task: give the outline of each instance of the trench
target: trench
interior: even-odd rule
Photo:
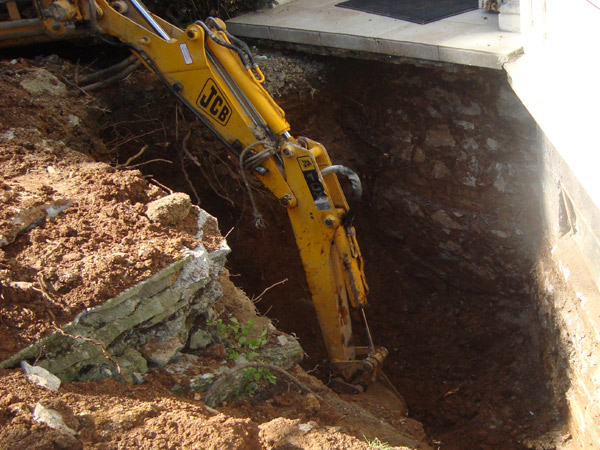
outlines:
[[[391,350],[384,370],[405,399],[412,417],[423,422],[436,449],[500,449],[553,448],[552,435],[565,427],[564,400],[556,398],[545,358],[546,346],[536,303],[537,288],[533,273],[542,242],[539,206],[540,187],[538,161],[531,145],[537,133],[534,122],[511,91],[502,72],[454,66],[431,66],[302,56],[320,65],[320,87],[279,98],[295,133],[323,142],[334,161],[354,169],[362,178],[365,191],[355,224],[370,287],[368,317],[376,343]],[[266,193],[257,190],[259,208],[270,226],[263,230],[254,229],[246,191],[227,164],[223,153],[205,150],[219,145],[195,123],[142,74],[141,84],[121,87],[115,92],[104,94],[113,112],[104,125],[104,134],[132,133],[139,136],[161,123],[163,128],[146,141],[137,138],[135,147],[122,146],[119,157],[125,159],[148,141],[147,159],[171,153],[174,165],[149,164],[143,169],[169,187],[195,194],[181,174],[181,146],[167,142],[181,142],[186,128],[193,132],[186,146],[199,158],[202,168],[188,162],[185,167],[204,208],[217,216],[233,250],[228,262],[233,281],[256,299],[257,307],[282,329],[298,336],[307,354],[304,367],[327,382],[327,359],[290,227],[283,209]],[[358,321],[355,334],[362,335]]]

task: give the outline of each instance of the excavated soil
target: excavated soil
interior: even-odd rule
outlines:
[[[0,163],[0,361],[72,320],[82,310],[99,304],[170,264],[196,244],[193,216],[175,227],[150,221],[146,213],[148,203],[169,193],[151,172],[158,168],[180,174],[181,167],[164,160],[165,149],[180,148],[182,136],[196,127],[175,105],[146,73],[140,73],[117,88],[98,95],[83,95],[68,81],[80,67],[55,56],[34,59],[0,59]],[[286,449],[290,448],[363,450],[370,448],[366,439],[387,442],[395,448],[429,448],[421,424],[404,416],[403,404],[379,403],[376,391],[362,398],[340,399],[318,380],[297,367],[291,373],[315,394],[308,394],[282,381],[274,386],[265,385],[259,395],[235,401],[214,410],[202,404],[203,393],[173,394],[173,388],[181,381],[177,374],[153,367],[140,385],[125,384],[117,379],[64,383],[56,393],[30,383],[20,369],[0,370],[0,449],[129,449]],[[256,315],[255,306],[224,277],[221,281],[225,292],[217,308],[242,320]],[[52,429],[32,418],[38,405],[60,412],[68,430]],[[134,167],[140,160],[126,162],[146,144],[139,136],[152,138],[143,160],[162,159],[143,166],[144,174]],[[209,149],[208,157],[223,159],[213,141],[195,136],[193,146]],[[204,232],[207,247],[222,239],[216,228]],[[212,173],[231,174],[226,165],[204,168]],[[131,115],[114,105],[135,106]],[[218,177],[209,178],[211,185],[221,182]],[[172,182],[171,188],[178,191],[182,186]],[[218,352],[205,358],[219,359]]]

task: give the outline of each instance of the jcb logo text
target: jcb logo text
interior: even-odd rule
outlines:
[[[231,107],[215,83],[213,79],[208,79],[196,101],[197,106],[198,106],[212,117],[223,126],[227,125],[232,113],[232,109]]]

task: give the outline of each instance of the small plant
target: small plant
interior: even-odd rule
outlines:
[[[275,376],[271,370],[262,368],[250,367],[244,370],[244,375],[249,382],[255,383],[263,379],[267,381],[271,384],[276,384],[277,380],[276,376]]]
[[[389,450],[393,449],[393,447],[386,443],[382,442],[377,438],[372,439],[374,440],[370,440],[365,437],[365,440],[369,446],[370,447],[375,450]]]
[[[254,322],[251,318],[245,325],[240,323],[237,318],[231,318],[226,322],[220,319],[213,323],[217,329],[217,335],[225,347],[229,360],[236,360],[241,354],[250,362],[258,356],[257,350],[266,345],[267,341],[266,335],[268,330],[263,330],[261,334],[257,335],[254,330]]]
[[[246,324],[241,324],[237,318],[231,318],[226,321],[219,319],[209,324],[216,327],[218,338],[224,346],[228,360],[235,361],[242,355],[247,361],[253,361],[259,354],[255,352],[267,344],[267,328],[260,333],[256,333],[255,324],[251,318]],[[270,369],[250,367],[244,370],[244,375],[249,383],[246,387],[246,392],[252,396],[257,382],[264,380],[271,384],[276,384],[277,378]]]

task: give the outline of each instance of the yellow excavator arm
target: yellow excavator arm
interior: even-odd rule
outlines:
[[[104,0],[31,0],[30,4],[35,8],[36,17],[22,18],[19,12],[20,2],[4,1],[9,19],[0,23],[0,47],[53,39],[71,39],[91,34],[111,45],[125,46],[159,77],[169,90],[181,101],[238,157],[241,170],[254,175],[274,194],[289,216],[331,364],[333,373],[341,384],[356,388],[367,385],[377,377],[387,353],[387,349],[373,345],[364,314],[368,289],[364,276],[363,262],[352,222],[355,204],[361,193],[360,180],[350,169],[332,164],[326,150],[321,144],[306,138],[295,138],[289,133],[290,127],[282,110],[263,87],[264,77],[245,44],[228,33],[221,19],[210,18],[203,22],[197,21],[182,30],[149,12],[139,0],[108,1]],[[350,313],[350,306],[360,311],[366,331],[368,346],[354,346]],[[337,176],[349,177],[352,188],[352,200],[349,206]]]

